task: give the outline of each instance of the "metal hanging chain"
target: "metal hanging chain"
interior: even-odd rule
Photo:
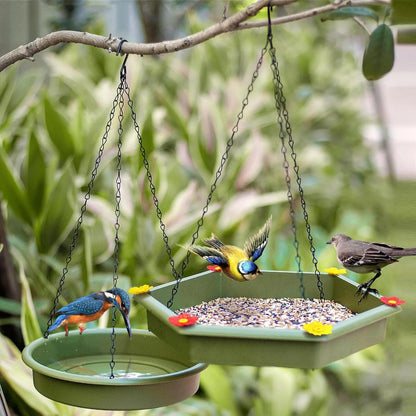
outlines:
[[[50,313],[49,319],[47,324],[47,328],[51,326],[55,315],[60,296],[62,292],[66,276],[67,277],[69,265],[72,259],[72,254],[75,248],[79,235],[80,228],[87,208],[87,204],[91,196],[92,191],[104,150],[106,144],[108,140],[108,136],[118,103],[119,99],[122,95],[122,88],[121,83],[118,87],[116,97],[114,98],[108,121],[103,135],[94,167],[91,173],[91,178],[88,184],[88,189],[84,196],[84,201],[81,207],[79,216],[77,220],[69,250],[62,273],[54,301]],[[45,339],[48,338],[49,333],[46,329],[43,335]]]
[[[185,258],[182,263],[180,272],[177,271],[166,231],[166,226],[163,221],[163,216],[156,193],[156,189],[153,183],[153,179],[150,170],[150,166],[148,161],[137,121],[137,117],[133,107],[133,102],[130,96],[130,91],[126,82],[125,84],[125,92],[127,96],[135,131],[137,135],[139,144],[139,149],[142,156],[144,166],[157,216],[159,220],[159,225],[161,230],[173,276],[176,282],[172,290],[171,298],[167,301],[167,307],[171,308],[180,283],[183,277],[184,272],[189,262],[191,253],[188,251]],[[192,236],[191,246],[198,238],[200,229],[203,225],[205,216],[207,212],[225,165],[229,157],[230,150],[234,143],[234,138],[239,129],[239,125],[240,121],[243,117],[244,111],[248,103],[249,96],[253,90],[254,83],[258,76],[259,70],[262,64],[264,56],[267,51],[266,45],[262,50],[245,97],[242,102],[242,107],[237,116],[237,120],[232,130],[231,136],[227,142],[226,148],[221,158],[220,164],[216,172],[214,181],[210,188],[208,196],[200,218],[197,223],[197,227]]]
[[[133,106],[133,102],[130,96],[130,91],[126,82],[125,84],[125,92],[127,96],[135,131],[137,135],[139,144],[139,148],[143,161],[152,197],[166,249],[173,276],[176,282],[172,290],[171,298],[167,301],[167,307],[171,308],[180,283],[183,277],[184,272],[189,262],[191,253],[188,251],[185,258],[182,263],[180,272],[177,271],[173,257],[166,230],[166,226],[163,221],[163,216],[156,193],[156,189],[153,183],[153,179],[150,170],[150,165],[148,161],[137,121],[137,117]],[[200,229],[203,225],[205,216],[207,212],[218,182],[222,174],[225,165],[229,157],[230,150],[234,143],[234,138],[239,129],[239,125],[240,121],[243,117],[244,111],[248,103],[249,96],[253,90],[254,83],[258,76],[259,70],[263,61],[264,56],[268,50],[265,46],[262,50],[245,97],[242,102],[242,107],[237,116],[237,120],[232,130],[231,136],[227,142],[225,150],[221,158],[220,164],[216,172],[214,181],[210,188],[208,196],[200,218],[197,223],[197,227],[192,236],[191,246],[198,238]]]
[[[286,182],[288,190],[287,194],[290,208],[290,212],[294,237],[294,244],[296,252],[296,261],[298,265],[298,275],[300,282],[300,292],[305,299],[305,291],[303,283],[303,273],[301,269],[301,260],[299,252],[299,242],[297,238],[297,231],[293,199],[293,195],[291,191],[291,181],[289,171],[289,163],[287,159],[287,148],[285,142],[285,137],[287,134],[289,147],[291,151],[291,156],[300,198],[306,230],[310,246],[310,250],[314,267],[314,271],[317,281],[317,285],[320,295],[320,299],[325,299],[323,288],[323,284],[320,278],[320,273],[318,267],[318,262],[316,256],[316,250],[314,246],[309,219],[306,207],[299,169],[297,162],[297,156],[294,147],[294,143],[291,126],[289,120],[289,115],[286,106],[286,99],[283,92],[283,85],[281,81],[276,54],[276,50],[273,45],[273,38],[271,20],[271,12],[272,6],[268,5],[268,35],[269,53],[271,57],[271,67],[273,75],[274,91],[277,113],[278,111],[278,122],[280,126],[280,131],[279,136],[282,143],[282,152],[284,159],[284,166],[286,177]]]
[[[113,288],[116,289],[118,280],[119,252],[119,238],[120,222],[121,184],[122,151],[123,120],[124,118],[124,93],[126,89],[126,64],[128,55],[125,56],[120,72],[120,83],[118,89],[120,90],[118,107],[119,111],[118,119],[119,123],[118,132],[116,176],[115,185],[115,222],[114,226],[115,230],[113,260],[114,264],[113,275]],[[110,365],[110,379],[114,379],[114,374],[115,362],[114,358],[116,350],[115,344],[116,336],[115,328],[117,321],[115,304],[112,307],[112,327],[110,352],[111,356]],[[118,51],[120,51],[122,43],[126,40],[122,40],[119,45]]]

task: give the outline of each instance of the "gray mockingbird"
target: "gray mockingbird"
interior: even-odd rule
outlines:
[[[360,302],[367,296],[368,292],[378,293],[376,289],[371,288],[371,286],[377,278],[381,276],[381,268],[398,261],[398,259],[404,256],[409,256],[416,255],[416,248],[405,248],[393,246],[382,243],[376,243],[354,240],[346,235],[342,234],[335,234],[327,244],[332,244],[335,248],[337,254],[337,258],[340,264],[347,269],[357,273],[368,273],[372,272],[376,273],[373,278],[364,283],[359,285],[356,294],[361,293]]]

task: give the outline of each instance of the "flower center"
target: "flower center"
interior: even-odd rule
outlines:
[[[188,319],[186,318],[182,318],[177,322],[182,323],[187,323],[188,321]]]

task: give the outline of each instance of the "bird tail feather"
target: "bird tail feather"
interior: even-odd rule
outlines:
[[[57,317],[57,318],[54,322],[47,330],[49,332],[50,332],[56,329],[64,323],[62,322],[66,319],[66,315],[61,315]]]
[[[398,255],[405,256],[409,256],[416,255],[416,248],[406,248],[404,249],[398,253]]]

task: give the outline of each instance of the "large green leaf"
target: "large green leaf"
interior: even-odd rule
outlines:
[[[31,205],[38,215],[43,206],[45,191],[47,187],[47,180],[46,175],[47,165],[35,131],[31,130],[29,142],[28,140],[25,179],[24,178],[27,194]]]
[[[348,7],[332,11],[326,15],[321,19],[322,21],[331,20],[341,20],[358,16],[363,17],[369,17],[373,19],[378,23],[379,18],[378,14],[373,10],[369,8],[365,7],[360,7]]]
[[[19,276],[22,288],[22,298],[21,325],[23,337],[26,346],[33,341],[42,337],[42,333],[40,329],[35,309],[33,302],[29,285],[22,264],[19,267]]]
[[[9,314],[20,315],[21,311],[21,307],[20,303],[14,300],[2,297],[0,297],[0,311],[4,312]]]
[[[228,414],[233,416],[240,415],[234,398],[231,383],[224,368],[220,366],[211,365],[202,373],[200,378],[201,386],[205,392],[209,397],[220,409],[227,410]]]
[[[92,252],[92,248],[90,232],[87,226],[82,229],[83,250],[81,260],[81,275],[85,293],[88,293],[90,289],[90,282],[93,270]]]
[[[39,220],[36,226],[36,236],[38,248],[42,252],[52,252],[56,250],[65,237],[74,217],[74,209],[76,198],[74,181],[75,175],[70,163],[67,163],[61,175],[55,183],[47,199]]]
[[[32,224],[32,212],[30,204],[24,190],[23,184],[17,174],[12,167],[10,162],[4,150],[0,147],[0,191],[4,200],[6,200],[9,206],[16,216],[28,224]]]
[[[392,24],[416,24],[416,0],[392,0]]]
[[[60,156],[61,163],[65,163],[68,159],[73,157],[75,153],[75,144],[68,125],[68,120],[59,112],[54,104],[50,101],[49,97],[45,94],[43,100],[45,118],[45,122],[49,137],[51,141],[55,146]]]
[[[375,80],[379,79],[389,72],[392,68],[394,63],[394,41],[392,32],[390,27],[385,24],[381,24],[374,30],[370,36],[369,42],[364,53],[362,68],[364,76],[369,80]]]

